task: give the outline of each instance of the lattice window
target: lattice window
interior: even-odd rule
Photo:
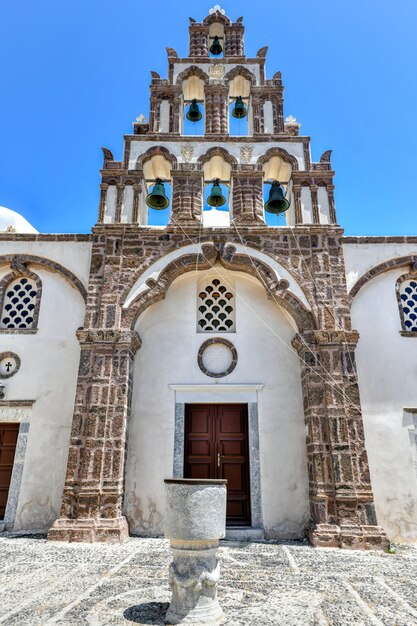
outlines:
[[[221,280],[216,279],[206,279],[204,283],[201,282],[198,297],[198,309],[197,326],[198,332],[235,332],[235,296],[232,290],[227,286],[223,284]]]
[[[8,284],[5,291],[0,324],[0,328],[7,329],[29,329],[33,328],[34,324],[38,292],[38,287],[33,279],[26,277],[19,277]]]
[[[404,329],[407,331],[417,331],[417,276],[415,279],[403,280],[399,285],[400,306],[402,310],[402,316]]]

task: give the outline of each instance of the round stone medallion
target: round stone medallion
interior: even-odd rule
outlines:
[[[200,368],[207,376],[219,378],[230,374],[236,366],[237,362],[237,352],[233,344],[223,337],[210,339],[203,343],[200,348],[198,354],[198,364]]]
[[[0,354],[0,378],[8,378],[14,375],[19,370],[20,366],[20,359],[17,354],[10,352],[4,352]]]

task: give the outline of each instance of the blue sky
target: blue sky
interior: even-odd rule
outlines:
[[[131,132],[131,123],[139,113],[148,114],[150,69],[167,76],[166,45],[185,57],[188,51],[188,15],[200,21],[215,3],[206,0],[145,2],[130,0],[74,0],[67,2],[52,0],[0,0],[2,52],[0,58],[2,93],[0,100],[0,204],[19,211],[42,232],[88,232],[97,219],[102,145],[111,149],[118,160],[122,157],[123,134]],[[333,149],[338,219],[349,235],[417,234],[417,201],[412,183],[417,179],[417,99],[416,44],[417,2],[413,0],[301,0],[297,2],[230,0],[221,4],[232,19],[244,15],[246,55],[255,55],[259,48],[268,44],[267,73],[269,78],[277,70],[282,71],[285,90],[285,115],[292,114],[302,123],[301,132],[312,137],[312,158],[317,161],[324,150]]]

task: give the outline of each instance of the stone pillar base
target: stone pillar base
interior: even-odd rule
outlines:
[[[389,547],[389,541],[387,536],[381,527],[368,525],[347,525],[313,524],[307,530],[307,535],[312,545],[316,547],[337,547],[346,549],[367,550],[365,549],[383,550]]]
[[[121,543],[127,540],[129,536],[129,531],[126,517],[122,516],[114,519],[91,519],[93,518],[80,519],[58,518],[51,527],[48,532],[48,540],[57,541],[80,542],[93,543],[98,542],[117,543]]]
[[[218,545],[211,549],[192,550],[172,548],[173,556],[169,574],[172,593],[172,599],[166,616],[167,624],[221,624],[224,620],[224,615],[217,598],[217,586],[220,576],[220,563],[217,557]]]

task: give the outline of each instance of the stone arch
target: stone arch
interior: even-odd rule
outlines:
[[[209,81],[209,75],[196,65],[192,65],[186,69],[178,75],[176,80],[176,84],[181,85],[183,81],[194,75],[199,77],[207,85]]]
[[[315,179],[314,181],[314,185],[316,185],[318,187],[325,187],[327,190],[327,186],[332,185],[332,181],[328,179],[323,179],[319,178],[321,179]]]
[[[272,157],[277,156],[281,157],[287,163],[291,164],[292,170],[299,170],[298,160],[292,155],[291,155],[285,150],[279,147],[271,148],[265,153],[259,157],[257,163],[262,165],[272,158]]]
[[[208,161],[214,156],[222,156],[226,162],[230,164],[232,168],[237,166],[238,162],[236,158],[231,155],[227,150],[221,147],[213,147],[208,150],[202,155],[198,158],[198,162],[201,166]]]
[[[27,266],[32,265],[40,267],[52,272],[56,272],[65,278],[80,294],[86,303],[87,297],[87,290],[78,277],[65,267],[56,262],[46,258],[33,255],[12,255],[4,255],[0,256],[0,266],[10,264],[12,271],[21,274],[30,272]],[[3,284],[4,278],[0,286]]]
[[[144,153],[138,156],[135,166],[135,170],[142,170],[145,162],[149,160],[153,157],[158,155],[162,156],[170,162],[172,169],[176,169],[178,163],[177,159],[167,148],[159,146],[155,146],[150,148]]]
[[[417,255],[406,256],[388,260],[370,269],[357,280],[350,290],[349,294],[351,298],[355,297],[359,290],[368,282],[377,276],[387,271],[406,266],[415,266],[417,263]]]
[[[417,262],[412,267],[410,272],[402,275],[397,279],[395,287],[401,324],[403,333],[411,333],[415,334],[416,332],[415,328],[409,328],[410,319],[407,321],[405,313],[406,313],[405,304],[402,298],[401,289],[403,282],[411,283],[410,289],[414,289],[417,294],[417,290],[415,286],[417,282]],[[410,313],[416,315],[417,309],[417,304],[415,301]],[[417,325],[414,319],[414,327]],[[416,296],[412,294],[412,298]],[[407,301],[407,305],[409,308],[409,304]]]
[[[242,76],[248,80],[252,85],[256,85],[256,79],[255,75],[242,65],[237,65],[232,69],[224,76],[224,80],[229,82],[237,76]]]
[[[266,290],[268,297],[274,300],[284,308],[294,319],[300,332],[316,329],[317,324],[313,313],[302,303],[300,299],[288,290],[289,284],[288,280],[278,280],[273,269],[261,260],[248,254],[236,253],[236,248],[231,244],[227,245],[219,251],[213,244],[202,245],[202,252],[195,252],[186,254],[175,259],[167,264],[160,273],[157,279],[150,277],[144,282],[147,288],[141,291],[122,312],[122,324],[126,327],[133,329],[139,317],[148,307],[165,298],[167,292],[174,279],[190,271],[211,269],[217,261],[227,269],[244,272],[258,279]]]
[[[225,26],[230,26],[232,22],[231,21],[226,15],[224,15],[218,11],[216,11],[211,14],[210,14],[205,18],[204,19],[202,23],[204,25],[210,26],[212,23],[217,22],[221,23]]]

